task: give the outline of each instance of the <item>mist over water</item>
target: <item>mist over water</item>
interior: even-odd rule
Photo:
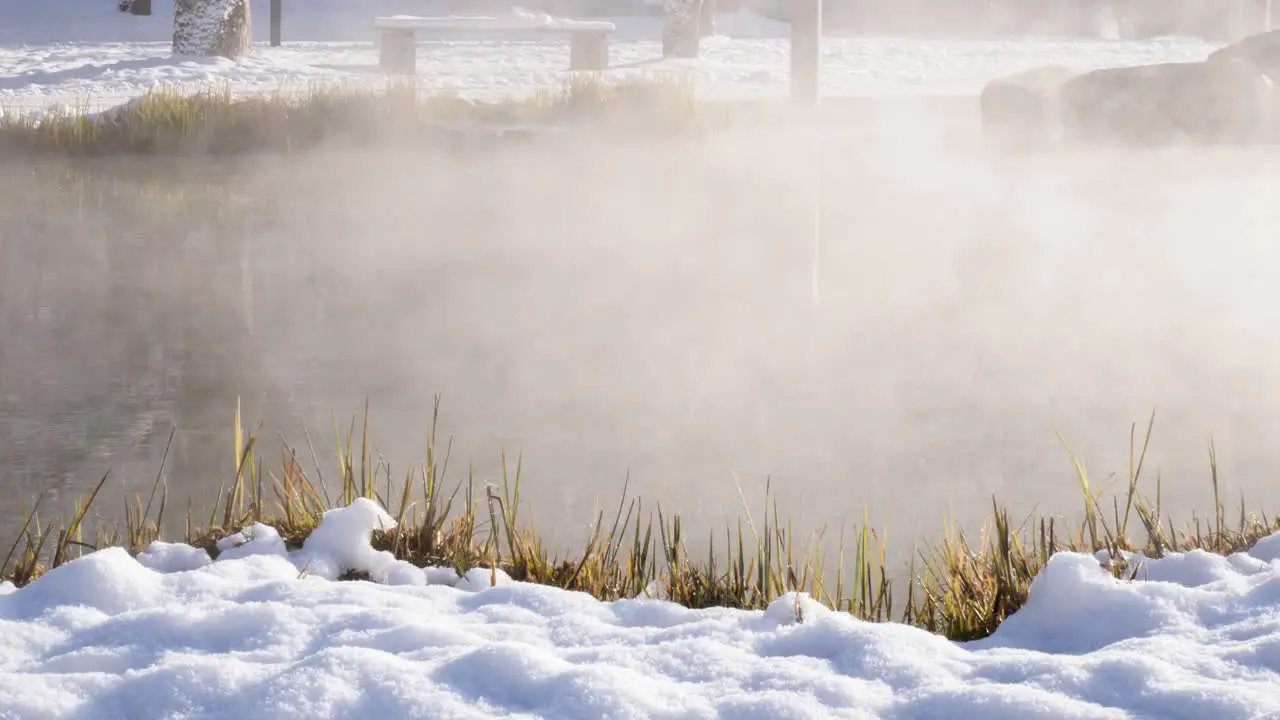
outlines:
[[[175,498],[210,502],[233,469],[232,420],[238,394],[250,429],[264,423],[267,462],[274,462],[281,432],[310,460],[301,426],[309,427],[329,480],[336,478],[331,410],[344,432],[369,399],[372,437],[398,477],[423,457],[434,395],[443,395],[442,437],[454,436],[451,477],[495,480],[500,450],[523,455],[527,512],[559,543],[581,542],[598,506],[612,507],[629,473],[632,492],[686,514],[696,528],[741,514],[737,482],[758,513],[767,478],[800,532],[868,518],[901,544],[932,538],[946,512],[967,525],[980,519],[995,494],[1015,511],[1073,515],[1081,505],[1073,466],[1055,431],[1083,455],[1095,479],[1128,472],[1129,427],[1158,411],[1148,471],[1160,470],[1164,507],[1176,513],[1211,509],[1207,442],[1214,438],[1225,487],[1257,506],[1274,507],[1276,392],[1275,153],[1256,149],[1101,150],[1005,157],[982,147],[973,100],[867,102],[832,105],[820,117],[763,116],[704,141],[622,143],[572,133],[460,152],[328,150],[290,160],[93,162],[76,170],[54,163],[6,167],[0,247],[4,333],[0,353],[0,513],[7,525],[43,488],[56,487],[63,501],[88,490],[109,465],[128,483],[149,487],[171,426],[178,429],[166,472]]]

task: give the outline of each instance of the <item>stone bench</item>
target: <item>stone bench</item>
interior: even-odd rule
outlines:
[[[593,72],[605,70],[608,65],[608,35],[616,30],[616,26],[610,22],[557,19],[546,16],[518,16],[510,18],[470,17],[420,17],[403,15],[376,18],[374,24],[380,35],[380,67],[389,74],[416,74],[415,35],[419,32],[429,32],[441,36],[509,35],[515,33],[557,34],[568,35],[571,41],[570,54],[570,70]]]

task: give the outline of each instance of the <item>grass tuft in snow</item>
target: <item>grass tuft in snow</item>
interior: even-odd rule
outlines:
[[[662,77],[608,81],[592,74],[570,79],[562,89],[539,91],[531,97],[483,103],[446,95],[421,96],[413,84],[391,82],[382,90],[316,85],[303,92],[236,98],[228,87],[188,94],[175,89],[159,89],[108,111],[92,112],[87,105],[35,115],[14,113],[0,105],[0,151],[11,153],[54,153],[80,155],[161,154],[231,154],[255,152],[298,152],[325,142],[361,146],[392,142],[447,143],[468,135],[515,136],[551,127],[586,126],[626,135],[676,136],[700,132],[709,121],[688,82]]]
[[[1107,508],[1083,464],[1072,454],[1083,497],[1083,520],[1069,527],[1048,516],[1016,523],[997,500],[978,540],[949,528],[938,543],[915,550],[906,587],[894,587],[883,537],[864,523],[850,536],[842,533],[834,550],[800,542],[768,489],[759,515],[744,501],[742,520],[708,534],[708,554],[694,556],[687,550],[689,534],[678,513],[629,497],[625,485],[616,509],[596,516],[590,536],[573,552],[549,550],[532,520],[521,515],[522,465],[503,458],[501,475],[489,484],[470,476],[456,482],[446,481],[451,446],[439,447],[435,430],[440,414],[437,400],[423,463],[400,478],[371,452],[367,411],[357,439],[354,421],[345,434],[333,428],[339,478],[325,478],[310,435],[303,456],[311,460],[306,470],[297,449],[286,447],[271,469],[258,451],[259,437],[245,432],[237,409],[235,428],[238,468],[205,514],[186,513],[183,546],[158,542],[168,503],[161,473],[147,494],[128,498],[123,524],[102,526],[87,540],[84,521],[106,480],[105,476],[65,526],[44,524],[37,501],[0,566],[0,578],[19,587],[87,551],[120,545],[136,555],[147,549],[153,561],[196,567],[221,554],[283,554],[325,544],[316,527],[335,508],[362,507],[345,522],[369,523],[373,551],[386,562],[405,561],[419,567],[450,568],[472,585],[496,584],[509,578],[586,592],[602,600],[655,596],[689,607],[765,608],[790,592],[804,592],[826,606],[871,621],[901,621],[956,640],[983,639],[1026,602],[1031,582],[1053,554],[1063,551],[1089,552],[1121,580],[1137,578],[1144,560],[1197,549],[1223,555],[1244,551],[1280,527],[1280,518],[1267,519],[1248,513],[1243,503],[1230,520],[1222,503],[1215,452],[1210,447],[1209,476],[1215,506],[1212,518],[1196,518],[1180,528],[1161,514],[1159,479],[1153,501],[1139,491],[1154,415],[1140,444],[1131,433],[1130,470],[1123,490]],[[303,568],[339,580],[375,580],[364,561],[347,560],[348,567]],[[205,550],[206,556],[191,557],[192,547]]]

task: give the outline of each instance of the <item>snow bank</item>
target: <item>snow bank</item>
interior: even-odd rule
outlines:
[[[778,39],[789,38],[790,30],[789,23],[769,18],[745,9],[739,9],[729,13],[718,14],[715,19],[715,36],[732,39]]]
[[[367,538],[394,521],[374,502],[359,500],[348,508],[331,511],[303,549],[288,553],[275,530],[259,524],[219,544],[218,559],[179,545],[157,542],[135,560],[121,549],[102,550],[62,566],[21,590],[0,586],[0,718],[237,717],[321,717],[788,718],[1255,718],[1280,711],[1280,535],[1266,539],[1253,552],[1225,558],[1194,552],[1144,563],[1150,581],[1117,582],[1088,555],[1057,554],[1033,584],[1030,601],[988,640],[957,644],[904,625],[864,623],[801,596],[787,595],[761,613],[723,609],[691,610],[653,599],[601,603],[586,595],[521,583],[479,569],[460,579],[452,570],[410,568],[372,550]],[[393,584],[330,581],[323,578],[356,566]]]
[[[306,92],[315,86],[382,89],[386,78],[379,73],[374,17],[401,15],[441,17],[487,10],[523,28],[545,23],[546,15],[512,6],[479,8],[460,0],[285,0],[284,47],[267,48],[269,0],[252,0],[254,52],[237,60],[172,56],[172,0],[153,0],[153,16],[138,17],[117,11],[116,0],[41,0],[21,3],[21,11],[0,12],[0,110],[38,118],[51,111],[94,112],[117,106],[159,87],[184,92],[229,88],[237,96]],[[823,93],[827,97],[872,96],[931,93],[976,95],[992,79],[1050,63],[1082,71],[1102,67],[1201,60],[1221,45],[1197,40],[1170,38],[1123,42],[1069,39],[928,39],[897,37],[831,37],[824,42]],[[662,18],[657,16],[599,17],[617,25],[610,44],[610,77],[614,79],[674,74],[692,82],[701,96],[734,99],[780,99],[786,97],[788,78],[787,25],[743,9],[716,17],[716,36],[704,40],[699,60],[661,61]],[[423,42],[417,48],[418,84],[423,90],[476,99],[524,97],[538,90],[564,87],[568,68],[567,39],[554,37],[522,42],[476,37],[469,41]]]
[[[11,7],[4,10],[0,28],[0,44],[41,44],[59,42],[171,42],[173,28],[173,0],[152,0],[152,15],[136,16],[118,10],[117,0],[3,0]],[[284,26],[286,36],[295,39],[335,41],[370,40],[374,37],[372,23],[374,16],[391,14],[402,6],[432,7],[432,3],[414,3],[403,0],[284,0]],[[269,0],[251,0],[254,41],[265,42],[269,37]]]

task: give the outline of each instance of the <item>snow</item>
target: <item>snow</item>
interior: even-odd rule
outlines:
[[[284,541],[274,528],[259,523],[255,523],[240,532],[219,540],[216,544],[219,558],[225,560],[247,557],[255,555],[272,555],[283,556],[287,555]]]
[[[255,52],[238,60],[173,56],[171,3],[155,0],[151,17],[135,17],[118,11],[110,0],[42,0],[15,7],[17,0],[0,0],[0,73],[0,110],[35,114],[51,110],[95,111],[120,105],[153,89],[174,88],[189,92],[216,87],[240,95],[306,92],[317,87],[382,88],[386,79],[377,70],[375,18],[408,15],[450,16],[449,2],[403,0],[308,0],[306,13],[285,2],[284,46],[268,47],[268,0],[253,0]],[[1187,38],[1160,38],[1141,41],[1059,38],[969,38],[854,37],[826,39],[823,60],[823,94],[830,97],[928,93],[975,94],[991,79],[1048,63],[1081,70],[1156,62],[1201,60],[1221,45]],[[703,56],[696,60],[661,61],[661,19],[656,17],[590,18],[618,26],[611,40],[609,78],[675,75],[690,81],[705,98],[779,98],[786,97],[789,67],[787,25],[742,11],[717,17],[716,35],[703,41]],[[417,50],[418,84],[425,90],[479,98],[528,94],[538,89],[562,87],[568,77],[568,38],[525,33],[509,39],[483,35],[465,39],[420,39]],[[518,10],[488,17],[521,27],[537,25],[546,18]]]
[[[207,551],[184,544],[155,541],[143,552],[136,557],[138,563],[151,570],[162,573],[183,572],[200,568],[214,562]]]
[[[320,577],[333,580],[347,570],[369,574],[374,581],[398,585],[402,584],[419,585],[425,584],[425,578],[421,570],[403,561],[398,561],[391,552],[374,550],[369,543],[373,530],[385,531],[396,528],[396,522],[374,502],[365,498],[359,498],[346,508],[327,511],[320,526],[308,536],[295,561],[307,571]]]
[[[617,29],[615,23],[561,18],[555,18],[548,14],[519,11],[499,16],[487,16],[453,15],[438,17],[429,17],[409,15],[396,15],[374,18],[375,27],[390,29],[447,30],[471,30],[512,32],[524,30],[569,29],[588,29],[612,32]]]
[[[272,717],[837,718],[1258,718],[1280,710],[1280,534],[1264,539],[1253,551],[1226,558],[1196,551],[1143,562],[1150,580],[1118,581],[1090,555],[1057,553],[1034,581],[1028,603],[986,640],[959,644],[901,624],[870,624],[827,609],[804,594],[783,596],[763,611],[692,610],[651,598],[602,603],[584,594],[518,582],[487,570],[418,569],[380,554],[369,545],[370,532],[395,523],[374,501],[363,499],[329,512],[301,549],[287,552],[275,530],[259,524],[219,543],[216,561],[203,550],[157,541],[135,559],[121,549],[105,549],[67,563],[20,590],[0,584],[0,718]],[[325,576],[359,568],[384,582],[334,581]]]

